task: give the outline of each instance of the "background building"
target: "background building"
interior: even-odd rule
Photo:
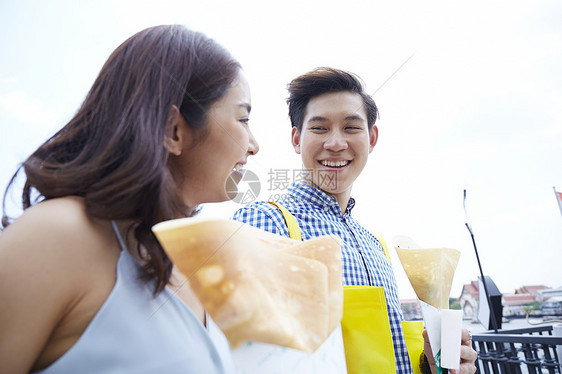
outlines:
[[[528,311],[532,315],[562,315],[562,287],[554,289],[544,285],[525,285],[517,289],[512,293],[502,293],[503,317],[525,317]],[[477,320],[479,296],[479,282],[476,280],[464,285],[459,300],[463,312],[463,318],[470,320]]]

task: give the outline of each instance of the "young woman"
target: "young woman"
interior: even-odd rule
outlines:
[[[149,28],[134,35],[116,49],[105,64],[80,109],[71,121],[35,151],[22,165],[26,180],[22,195],[24,213],[15,221],[3,214],[0,242],[0,373],[124,372],[139,373],[227,373],[232,371],[228,343],[151,234],[151,226],[162,221],[192,215],[199,203],[227,200],[225,184],[232,174],[239,176],[248,156],[258,152],[258,146],[248,127],[250,108],[250,91],[240,66],[225,49],[204,35],[176,25]]]

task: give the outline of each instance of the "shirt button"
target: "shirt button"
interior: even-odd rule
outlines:
[[[328,207],[330,206],[325,206],[324,209],[325,212],[328,212],[330,208]]]

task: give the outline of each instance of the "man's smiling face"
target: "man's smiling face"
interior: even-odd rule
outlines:
[[[362,97],[358,94],[346,91],[323,94],[313,98],[307,104],[301,132],[293,127],[292,140],[295,151],[301,155],[304,166],[311,174],[310,183],[339,200],[349,198],[352,185],[365,166],[370,152],[372,151],[377,139],[377,129],[375,125],[369,132],[366,113]]]

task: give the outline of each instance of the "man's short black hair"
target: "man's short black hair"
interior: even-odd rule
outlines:
[[[375,123],[378,116],[378,109],[372,97],[365,92],[363,84],[360,78],[354,74],[346,71],[327,67],[319,67],[292,80],[288,85],[289,97],[287,101],[289,108],[289,115],[292,127],[296,127],[299,133],[301,132],[307,105],[311,99],[326,93],[330,93],[346,91],[359,94],[363,100],[364,105],[367,117],[368,129],[371,130]]]

